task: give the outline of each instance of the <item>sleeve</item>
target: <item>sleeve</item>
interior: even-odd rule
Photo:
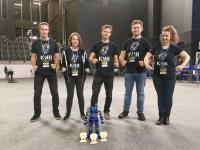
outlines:
[[[183,50],[178,46],[175,46],[175,52],[174,50],[175,56],[176,56],[180,54]]]
[[[127,49],[127,42],[129,41],[125,41],[122,46],[122,50],[120,51],[126,51]]]
[[[93,52],[96,53],[97,45],[98,44],[94,44],[90,51],[91,54]]]
[[[66,68],[66,52],[62,47],[61,60],[61,70],[63,66],[64,67]]]
[[[113,44],[114,51],[114,55],[120,56],[119,55],[119,50],[117,45],[115,44]]]
[[[55,41],[54,43],[55,49],[55,53],[59,53],[59,50],[58,45]]]
[[[84,55],[85,59],[85,61],[84,68],[87,69],[85,68],[90,68],[88,59],[87,54],[88,53],[84,52],[85,57]]]
[[[31,47],[31,53],[36,53],[35,42],[34,42]]]
[[[153,55],[155,55],[156,47],[157,46],[155,46],[151,48],[148,52],[152,54]]]
[[[146,52],[150,52],[148,51],[152,49],[152,45],[149,40],[146,39]]]

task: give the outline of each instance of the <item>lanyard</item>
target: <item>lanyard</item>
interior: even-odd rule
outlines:
[[[161,54],[160,52],[159,57],[163,63],[165,58],[166,58],[167,54],[169,48],[165,49],[162,49]]]
[[[78,50],[76,51],[72,50],[72,61],[71,59],[72,63],[76,63],[78,59]]]
[[[43,54],[47,54],[48,53],[50,48],[49,41],[49,39],[47,44],[42,44],[42,40],[41,43]]]
[[[137,43],[132,41],[131,47],[131,51],[133,51],[137,49],[140,43],[141,38],[140,37]],[[135,45],[135,43],[136,43],[136,44]]]

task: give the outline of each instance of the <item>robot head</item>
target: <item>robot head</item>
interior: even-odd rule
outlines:
[[[92,106],[90,108],[90,113],[98,113],[97,105],[96,104]]]

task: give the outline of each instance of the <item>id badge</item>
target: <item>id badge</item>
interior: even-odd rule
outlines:
[[[104,59],[101,61],[102,67],[102,68],[107,67],[108,67],[108,61]]]
[[[163,75],[167,74],[167,65],[161,65],[160,68],[160,74]]]
[[[135,62],[135,56],[133,54],[129,56],[129,62]]]
[[[43,68],[49,68],[50,66],[48,61],[44,61],[42,62]]]
[[[72,69],[72,76],[75,76],[73,77],[78,76],[78,68],[74,67]]]

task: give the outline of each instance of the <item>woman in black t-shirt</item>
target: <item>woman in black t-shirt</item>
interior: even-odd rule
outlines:
[[[178,35],[176,30],[173,26],[169,25],[171,26],[166,26],[164,27],[160,36],[160,44],[156,46],[153,47],[151,51],[148,52],[144,59],[145,65],[148,71],[149,70],[153,70],[153,82],[157,93],[158,99],[159,116],[159,120],[155,123],[158,125],[164,124],[169,126],[170,122],[169,118],[170,114],[172,105],[172,99],[175,85],[176,77],[176,71],[181,71],[185,67],[188,62],[190,58],[190,56],[183,50],[176,45],[178,42]],[[181,56],[179,57],[183,60],[181,65],[176,66],[176,56]],[[154,59],[154,68],[149,64],[151,64],[153,59]]]
[[[86,50],[85,52],[82,48],[81,50],[82,44],[82,43],[80,35],[77,33],[75,32],[70,35],[68,45],[69,43],[69,47],[64,49],[63,48],[62,55],[61,64],[62,72],[64,73],[64,77],[66,85],[67,91],[67,101],[66,103],[67,107],[67,111],[65,117],[62,119],[64,120],[68,119],[70,116],[71,112],[72,104],[74,93],[74,87],[76,86],[77,95],[78,99],[79,106],[81,118],[84,118],[84,97],[83,93],[84,83],[86,75],[86,72],[89,72],[89,63],[87,57]]]

